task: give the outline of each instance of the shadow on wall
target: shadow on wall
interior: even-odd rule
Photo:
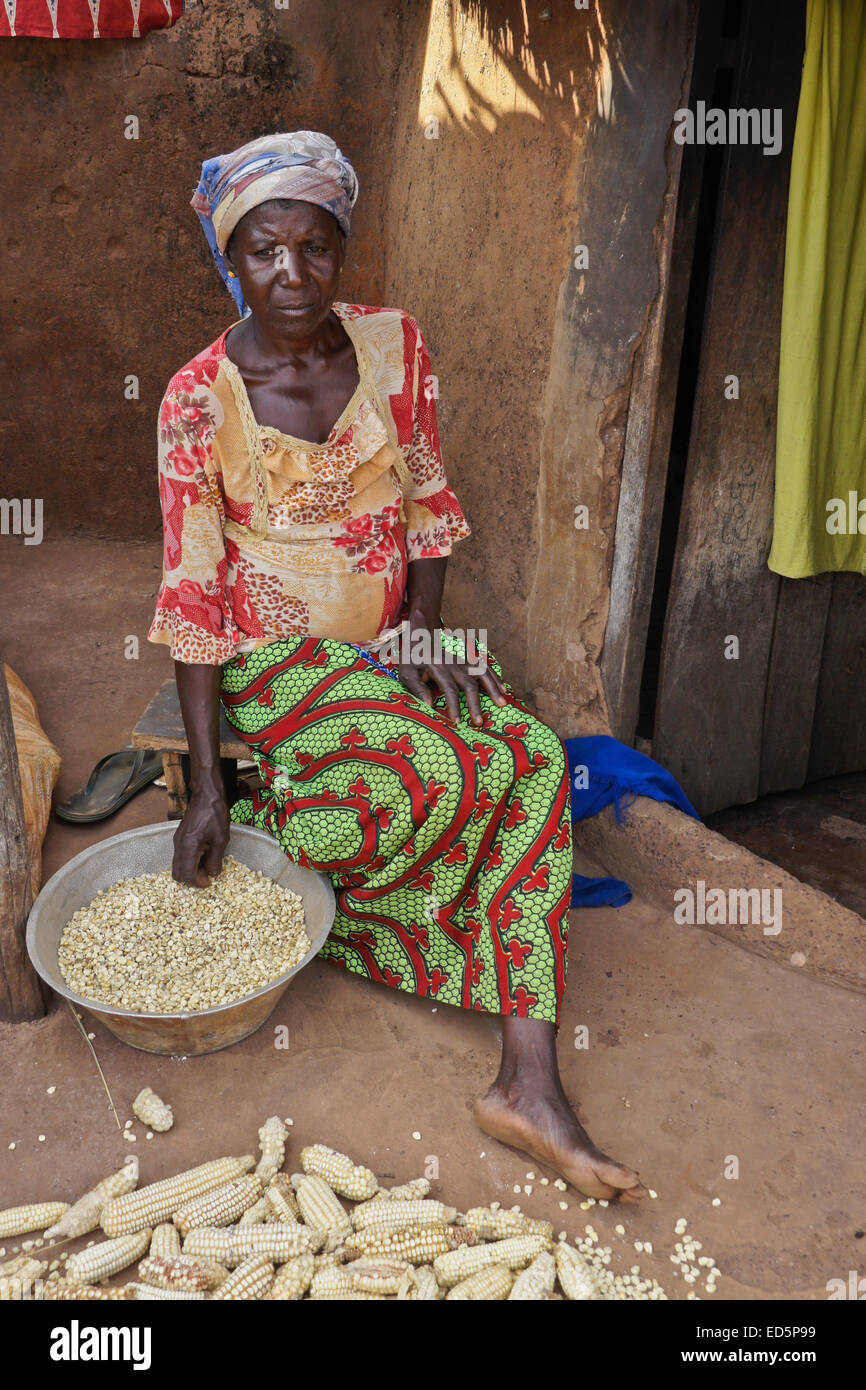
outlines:
[[[488,628],[491,644],[519,686],[525,669],[527,602],[538,557],[536,508],[547,388],[560,298],[574,315],[604,313],[604,332],[617,332],[616,292],[584,297],[585,274],[575,263],[579,174],[587,142],[597,130],[618,121],[620,108],[634,102],[633,86],[609,13],[618,11],[617,3],[582,10],[566,5],[431,1],[412,35],[406,34],[385,226],[387,301],[412,311],[423,327],[439,383],[439,417],[447,468],[473,528],[473,539],[457,548],[449,576],[448,602],[463,623]],[[592,418],[602,413],[611,385],[603,370],[593,380],[574,377],[571,389],[588,393]],[[575,491],[594,503],[598,485],[588,450],[586,487],[577,479]],[[623,209],[618,203],[606,240],[614,244]],[[570,519],[577,496],[557,503]],[[576,473],[585,454],[574,439]],[[606,253],[597,243],[591,248],[599,266]]]

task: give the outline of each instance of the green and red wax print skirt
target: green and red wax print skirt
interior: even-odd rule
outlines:
[[[444,696],[436,697],[433,710],[351,645],[329,639],[290,636],[234,658],[223,666],[221,697],[228,720],[248,746],[261,774],[262,787],[231,807],[231,820],[269,831],[292,861],[328,875],[337,899],[336,920],[320,956],[359,975],[443,1004],[557,1023],[564,986],[572,864],[570,791],[565,751],[557,735],[521,706],[506,683],[509,704],[500,708],[481,692],[482,729],[472,727],[462,692],[460,722],[455,726],[446,718]],[[490,667],[503,679],[498,662],[487,652]],[[442,644],[456,650],[455,640],[445,631]]]

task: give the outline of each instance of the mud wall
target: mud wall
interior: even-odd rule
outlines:
[[[8,40],[0,46],[0,81],[4,95],[5,222],[0,273],[11,300],[11,330],[3,345],[6,380],[15,384],[4,401],[4,495],[32,496],[37,485],[44,500],[45,531],[137,539],[159,536],[155,441],[157,406],[169,377],[236,317],[189,202],[204,158],[276,129],[306,127],[332,131],[357,164],[364,189],[343,287],[346,296],[377,303],[383,288],[382,204],[387,184],[379,156],[380,132],[389,126],[400,47],[400,5],[367,0],[345,4],[292,1],[288,11],[257,0],[207,0],[207,6],[190,2],[177,26],[134,41]],[[139,377],[139,399],[125,400],[125,377]],[[139,139],[124,136],[129,116],[138,119]],[[358,49],[359,25],[366,37],[363,60]]]
[[[229,0],[210,0],[190,6],[177,27],[132,43],[12,41],[0,49],[0,72],[10,112],[4,148],[11,198],[1,270],[12,291],[15,326],[7,341],[5,495],[43,496],[46,532],[158,540],[154,445],[156,407],[169,375],[230,322],[232,303],[217,279],[189,199],[203,157],[275,128],[310,127],[330,131],[355,162],[362,188],[342,291],[344,297],[405,307],[421,322],[439,381],[440,426],[449,473],[475,532],[455,550],[444,606],[450,622],[483,627],[513,681],[562,734],[604,728],[606,717],[597,664],[603,640],[624,428],[634,355],[660,282],[653,234],[669,186],[664,141],[686,69],[693,0],[665,0],[651,9],[621,0],[592,0],[587,10],[564,0],[293,1],[287,11]],[[124,378],[139,376],[140,399],[124,400]],[[123,138],[127,115],[139,117],[140,139]],[[589,509],[586,530],[573,525],[577,505]]]

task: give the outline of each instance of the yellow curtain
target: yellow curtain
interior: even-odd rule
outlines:
[[[768,563],[773,571],[794,578],[841,570],[866,573],[866,0],[808,0],[806,47],[793,151],[785,260],[778,409],[773,543]]]

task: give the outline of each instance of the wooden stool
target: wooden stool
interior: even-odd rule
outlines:
[[[153,749],[161,752],[168,797],[168,820],[181,819],[187,807],[189,747],[183,722],[175,679],[163,683],[139,720],[132,734],[132,745],[137,748]],[[229,804],[237,797],[237,761],[249,759],[249,750],[228,723],[221,707],[220,712],[220,750],[221,766]]]

